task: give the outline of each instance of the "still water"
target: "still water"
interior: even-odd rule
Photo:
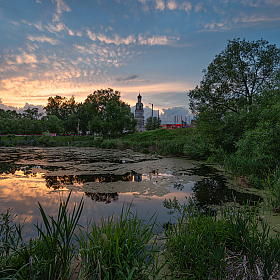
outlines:
[[[193,197],[200,206],[215,205],[231,201],[235,195],[237,203],[245,203],[248,199],[259,200],[257,196],[237,192],[231,188],[231,183],[224,174],[211,167],[199,162],[190,161],[182,158],[163,158],[152,155],[144,155],[130,151],[102,150],[94,148],[58,147],[54,148],[0,148],[0,213],[6,212],[7,208],[12,208],[12,215],[17,214],[16,222],[25,223],[24,234],[26,238],[36,236],[36,230],[34,224],[40,223],[41,219],[38,207],[39,201],[48,216],[56,216],[60,200],[65,200],[71,190],[70,210],[83,199],[84,203],[84,209],[79,223],[84,226],[92,219],[98,223],[102,217],[110,215],[119,216],[122,207],[131,205],[131,211],[136,212],[144,218],[149,219],[155,212],[159,226],[173,218],[167,212],[163,205],[163,200],[176,198],[182,203],[186,202],[186,198]]]

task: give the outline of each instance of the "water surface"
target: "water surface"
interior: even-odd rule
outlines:
[[[241,193],[231,188],[231,183],[223,173],[210,166],[182,158],[163,158],[152,155],[144,155],[130,151],[102,150],[94,148],[59,147],[54,148],[0,148],[0,213],[4,212],[9,208],[13,208],[12,213],[17,215],[17,222],[25,222],[24,233],[27,237],[36,235],[34,224],[41,221],[38,206],[39,201],[47,214],[56,216],[60,200],[65,200],[71,190],[70,209],[83,198],[85,205],[79,224],[86,225],[91,218],[98,223],[102,216],[114,215],[119,216],[122,207],[130,206],[132,211],[137,211],[142,217],[149,219],[155,212],[159,225],[171,219],[163,205],[164,199],[172,199],[176,197],[181,203],[186,202],[186,198],[193,197],[202,208],[208,205],[218,205],[232,200],[234,195],[238,203],[243,203],[250,199],[256,200],[260,198],[246,193]]]

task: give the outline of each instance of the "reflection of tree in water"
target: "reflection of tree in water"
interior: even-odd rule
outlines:
[[[233,197],[236,197],[236,202],[243,205],[245,203],[250,200],[253,201],[258,201],[261,197],[251,194],[238,192],[232,189],[227,188],[226,184],[226,180],[218,175],[216,179],[210,178],[205,178],[200,181],[194,183],[194,187],[192,189],[194,196],[195,201],[197,202],[198,206],[203,207],[209,205],[219,205],[223,203],[233,201]]]
[[[115,202],[118,200],[119,196],[117,192],[115,193],[95,193],[85,192],[86,196],[90,197],[93,201],[98,202],[105,202],[105,204],[108,204],[112,202],[112,201]]]
[[[175,182],[173,186],[175,190],[176,189],[182,191],[184,188],[184,184],[176,182]]]
[[[4,173],[9,174],[14,174],[19,168],[15,165],[13,163],[7,162],[1,162],[0,167],[0,174]]]
[[[132,181],[133,179],[133,174],[131,173],[126,173],[123,175],[106,174],[88,175],[73,175],[51,176],[46,176],[44,177],[46,181],[46,185],[49,189],[51,187],[55,189],[63,188],[65,185],[82,184],[83,184],[87,182],[101,182],[106,183],[110,182],[123,181]]]

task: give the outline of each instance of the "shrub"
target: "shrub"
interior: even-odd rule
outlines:
[[[54,139],[51,135],[50,132],[46,131],[48,132],[43,132],[42,136],[39,138],[39,142],[47,146],[53,146],[55,143]]]
[[[148,148],[143,148],[141,152],[145,154],[149,154],[150,152]]]
[[[112,139],[113,140],[107,139],[105,140],[103,140],[101,144],[101,148],[104,149],[113,149],[117,148],[116,140]]]

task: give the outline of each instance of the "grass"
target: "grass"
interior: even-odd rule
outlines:
[[[180,214],[177,225],[169,227],[166,233],[167,240],[166,245],[166,256],[172,270],[172,274],[180,279],[225,279],[229,277],[235,276],[235,279],[259,279],[259,274],[262,273],[262,279],[269,279],[279,261],[280,253],[280,248],[279,237],[273,238],[268,237],[270,229],[267,223],[257,218],[258,206],[253,207],[246,205],[243,209],[224,207],[220,217],[214,216],[206,215],[195,208],[193,203],[186,205],[179,205],[177,200],[173,201],[165,201],[165,206],[169,209],[176,211]],[[238,278],[238,274],[243,277]]]
[[[47,216],[39,203],[39,207],[42,219],[42,225],[35,225],[39,236],[26,243],[21,239],[22,225],[15,224],[9,210],[5,213],[0,215],[0,279],[69,279],[75,275],[75,279],[195,279],[225,279],[233,276],[237,279],[269,279],[273,275],[277,274],[277,265],[280,259],[280,241],[279,236],[269,237],[270,227],[258,217],[259,206],[245,205],[242,209],[235,206],[231,207],[222,207],[219,215],[209,215],[199,209],[192,200],[182,205],[175,199],[163,202],[170,212],[178,214],[176,225],[168,225],[165,231],[166,241],[162,252],[157,242],[158,236],[154,231],[157,225],[155,217],[145,221],[135,213],[131,213],[130,208],[122,208],[119,218],[110,217],[102,219],[99,225],[93,222],[84,227],[79,226],[79,219],[83,209],[83,201],[68,212],[71,192],[65,202],[61,201],[58,210],[57,218]],[[161,269],[167,265],[169,276],[163,276]],[[163,263],[159,263],[159,253],[166,259]]]
[[[84,277],[90,277],[90,279],[148,279],[148,276],[155,277],[158,271],[154,266],[156,253],[155,247],[156,239],[153,239],[154,228],[156,224],[153,218],[146,222],[139,218],[136,214],[131,214],[130,207],[126,209],[122,208],[120,218],[114,221],[113,216],[107,220],[102,219],[100,226],[94,224],[88,228],[86,233],[80,231],[79,245],[82,248],[80,252],[83,260],[84,269],[82,273]]]
[[[47,143],[43,140],[42,136],[32,136],[30,135],[26,137],[24,136],[1,136],[0,142],[0,146],[14,147],[17,146],[45,146],[43,145],[50,146],[66,146],[70,145],[79,146],[89,146],[91,145],[89,144],[94,142],[94,138],[91,136],[77,136],[59,135],[55,137],[50,137],[49,141]],[[30,139],[34,139],[36,141],[34,141]]]
[[[0,265],[0,279],[69,279],[71,272],[71,262],[75,255],[74,233],[83,208],[83,202],[81,201],[77,208],[75,206],[70,215],[67,209],[70,197],[70,194],[65,202],[61,202],[58,211],[58,217],[56,220],[52,217],[47,217],[40,203],[39,208],[43,223],[42,225],[36,225],[38,235],[38,239],[30,239],[29,243],[25,244],[22,240],[21,231],[23,226],[14,224],[10,218],[9,213],[5,214],[2,218],[1,235],[1,241],[2,241],[2,236],[6,236],[4,244],[1,242],[1,249],[4,246],[4,252],[1,256]],[[11,222],[12,226],[8,226]]]
[[[0,216],[0,279],[69,279],[76,271],[80,272],[80,279],[154,279],[159,271],[155,266],[155,256],[158,251],[155,247],[154,228],[156,224],[154,217],[147,221],[130,212],[130,208],[123,208],[119,220],[112,217],[102,219],[101,225],[93,224],[89,225],[86,231],[77,225],[83,209],[83,201],[69,213],[68,208],[71,192],[66,201],[61,201],[58,211],[57,219],[47,215],[39,202],[39,208],[42,219],[42,225],[36,225],[38,238],[30,239],[29,243],[24,243],[21,235],[22,225],[15,224],[9,210]]]

